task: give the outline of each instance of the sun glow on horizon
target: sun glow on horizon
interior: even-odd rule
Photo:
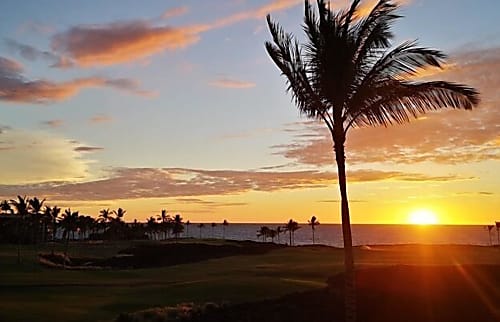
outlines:
[[[411,212],[410,213],[408,217],[408,223],[416,225],[431,225],[438,224],[439,220],[437,214],[431,210],[427,209],[418,209]]]

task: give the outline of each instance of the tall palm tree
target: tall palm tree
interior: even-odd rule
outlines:
[[[200,223],[198,224],[199,232],[199,239],[203,238],[202,237],[202,227],[203,229],[205,225],[203,224],[205,223]]]
[[[151,239],[156,240],[157,228],[157,224],[156,220],[152,215],[147,221],[146,228],[147,226],[147,230]]]
[[[59,208],[56,206],[51,207],[53,208],[47,207],[50,208],[50,215],[52,219],[52,224],[51,222],[52,228],[51,226],[52,232],[52,243],[53,241],[54,243],[57,230],[57,220],[59,215],[61,211],[61,208]]]
[[[99,212],[98,220],[103,223],[104,223],[104,227],[106,227],[108,222],[110,222],[111,218],[112,211],[108,208],[106,209],[101,209]]]
[[[321,223],[317,220],[316,216],[313,215],[309,221],[308,220],[308,224],[311,226],[312,232],[312,238],[313,246],[315,243],[315,226],[319,225]]]
[[[214,222],[212,222],[211,225],[211,233],[213,239],[214,237],[214,228],[218,225]]]
[[[285,230],[289,232],[289,236],[290,246],[293,246],[294,242],[294,235],[295,231],[301,228],[298,224],[298,222],[297,222],[292,219],[291,219],[284,225]]]
[[[29,214],[29,207],[28,200],[26,196],[22,197],[18,195],[16,199],[10,200],[10,204],[15,208],[17,217],[16,224],[17,240],[18,238],[17,249],[17,260],[18,264],[21,263],[21,249],[20,245],[22,241],[25,237],[25,229],[24,224],[26,219]],[[22,229],[22,234],[21,232]]]
[[[186,237],[190,238],[189,237],[189,228],[190,224],[191,224],[189,220],[187,220],[185,224],[186,226]]]
[[[167,214],[167,210],[166,209],[162,209],[161,212],[159,219],[161,222],[161,227],[163,228],[164,238],[162,239],[167,239],[167,235],[169,234],[169,230],[168,232],[169,227],[168,223],[170,220],[170,215]]]
[[[184,231],[183,219],[180,214],[176,214],[173,219],[172,231],[174,235],[175,239],[178,239],[180,234]]]
[[[489,245],[491,246],[493,245],[492,240],[491,233],[492,229],[496,226],[492,225],[487,225],[486,227],[488,231],[489,241]]]
[[[348,129],[357,126],[375,126],[406,122],[422,113],[440,108],[456,108],[471,109],[479,103],[479,94],[475,89],[459,84],[441,81],[419,82],[414,79],[417,72],[428,67],[441,68],[446,55],[437,50],[418,47],[416,42],[410,41],[393,48],[391,27],[394,21],[401,17],[395,13],[399,6],[391,0],[379,0],[365,18],[359,18],[359,8],[361,0],[354,0],[347,10],[333,12],[324,0],[317,0],[318,12],[305,0],[304,28],[307,43],[300,45],[293,35],[285,32],[280,25],[272,21],[269,14],[267,20],[273,41],[264,43],[268,53],[286,79],[288,87],[300,112],[308,117],[323,122],[329,130],[333,141],[341,201],[341,213],[344,248],[344,259],[346,282],[346,321],[355,321],[354,263],[346,181],[345,158],[345,142]]]
[[[65,238],[65,244],[64,259],[63,261],[65,266],[66,261],[66,257],[68,253],[69,245],[70,234],[73,233],[73,240],[74,238],[74,233],[78,228],[78,221],[79,213],[78,211],[74,212],[72,212],[70,208],[69,208],[64,211],[63,216],[60,222],[62,228],[63,228],[64,232],[63,234]]]
[[[269,231],[270,231],[269,227],[265,226],[261,226],[259,230],[257,232],[257,237],[262,237],[262,241],[264,242],[266,241],[268,236],[269,236]]]
[[[495,222],[497,233],[497,243],[500,247],[500,222]]]
[[[225,219],[224,219],[222,224],[223,230],[223,239],[225,239],[225,232],[226,228],[229,224],[229,222]]]
[[[12,215],[13,214],[13,210],[11,206],[7,200],[3,200],[0,204],[0,209],[2,214],[8,214]]]
[[[280,234],[284,232],[283,228],[281,227],[283,226],[279,226],[274,230],[276,230],[278,242],[279,245],[280,243]]]
[[[41,200],[36,197],[33,198],[28,200],[29,208],[30,213],[32,221],[32,229],[33,241],[36,247],[38,240],[40,233],[40,225],[43,214],[42,210],[45,199]]]

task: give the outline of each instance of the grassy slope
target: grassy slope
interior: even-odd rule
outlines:
[[[236,256],[183,265],[150,269],[111,271],[66,271],[41,268],[35,261],[35,249],[26,246],[23,250],[23,265],[16,265],[16,247],[3,245],[0,249],[0,321],[110,321],[120,312],[141,310],[149,307],[171,305],[183,302],[227,301],[232,303],[250,301],[279,296],[292,292],[322,287],[327,277],[342,270],[342,250],[323,247],[300,247],[279,249],[263,255],[253,256]],[[500,264],[500,249],[471,246],[378,246],[368,249],[356,249],[356,262],[361,266],[401,264]],[[70,253],[74,256],[110,256],[129,245],[122,243],[97,245],[76,244],[71,246]]]

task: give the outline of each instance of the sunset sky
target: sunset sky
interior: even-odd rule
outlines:
[[[265,20],[267,12],[302,40],[303,0],[128,1],[21,1],[1,0],[0,29],[0,199],[10,199],[19,194],[47,199],[46,204],[75,209],[96,217],[100,208],[127,209],[126,220],[143,220],[165,209],[171,214],[180,213],[192,222],[286,222],[290,217],[303,223],[314,214],[323,223],[340,223],[336,168],[331,150],[332,144],[322,125],[301,117],[286,92],[285,81],[264,50],[264,42],[270,39]],[[386,128],[353,129],[347,138],[348,188],[353,223],[407,223],[414,210],[426,210],[435,213],[441,224],[490,224],[500,219],[500,48],[500,0],[406,0],[400,12],[405,16],[394,25],[395,43],[417,38],[420,45],[441,49],[450,56],[446,70],[421,73],[427,79],[443,79],[469,84],[481,92],[482,104],[474,111],[444,110],[426,115],[408,124]],[[332,1],[332,7],[344,7],[348,1]],[[367,8],[374,1],[364,1]]]

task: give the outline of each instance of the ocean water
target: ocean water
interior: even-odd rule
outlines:
[[[450,244],[473,245],[491,245],[486,226],[476,225],[431,225],[427,226],[409,225],[352,225],[353,245],[410,244]],[[257,232],[262,225],[275,230],[280,224],[229,224],[225,229],[225,239],[263,241],[257,237]],[[338,247],[343,247],[341,224],[322,224],[315,227],[315,243]],[[312,244],[312,228],[306,224],[300,224],[301,228],[295,232],[295,245],[303,245]],[[223,225],[218,225],[213,228],[208,223],[201,230],[201,238],[223,238]],[[195,224],[191,224],[185,233],[185,237],[200,238],[200,230]],[[288,233],[280,234],[279,243],[289,243]],[[497,245],[497,232],[494,228],[491,233],[492,244]],[[276,237],[274,242],[279,242]]]

